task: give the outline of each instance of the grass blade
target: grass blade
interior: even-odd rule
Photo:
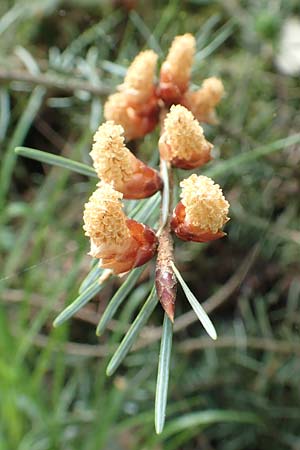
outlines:
[[[215,423],[223,422],[227,423],[228,422],[256,424],[259,424],[260,422],[259,418],[253,414],[249,412],[229,410],[209,410],[205,411],[191,413],[183,415],[175,419],[168,424],[165,429],[163,436],[164,440],[167,436],[168,437],[178,433],[178,432],[196,427],[203,429]]]
[[[213,324],[205,311],[187,285],[183,279],[180,273],[174,264],[175,263],[171,263],[172,267],[177,278],[182,287],[185,294],[189,302],[200,321],[208,334],[212,339],[217,340],[217,334]]]
[[[53,322],[53,326],[56,327],[63,323],[75,314],[84,306],[98,293],[104,288],[105,282],[101,284],[97,281],[96,281],[86,290],[80,295],[66,308],[61,312]]]
[[[110,48],[113,48],[113,44],[109,32],[112,28],[116,27],[120,21],[121,15],[119,11],[116,11],[90,27],[85,30],[75,39],[71,43],[67,48],[63,51],[62,56],[64,58],[68,55],[71,60],[78,55],[83,49],[97,42],[99,38],[103,40]]]
[[[196,42],[196,47],[198,48],[202,48],[210,37],[210,33],[211,34],[213,29],[221,19],[221,15],[218,13],[209,17],[206,21],[201,27],[199,31],[200,32],[197,32],[195,36]]]
[[[202,49],[198,52],[197,53],[195,57],[195,63],[193,67],[192,72],[195,73],[198,68],[198,63],[206,58],[213,53],[216,49],[222,45],[225,41],[233,32],[234,26],[234,22],[230,19],[224,26],[219,33],[206,47]]]
[[[67,158],[42,151],[26,147],[16,147],[15,152],[19,155],[45,163],[61,167],[87,176],[97,177],[95,170],[91,167],[87,165]]]
[[[10,108],[10,99],[8,90],[4,88],[1,88],[0,91],[0,142],[4,140],[9,125],[11,113]]]
[[[149,296],[146,301],[139,313],[121,342],[118,348],[111,359],[107,367],[106,373],[109,377],[115,372],[126,356],[136,339],[140,331],[143,327],[151,315],[155,308],[158,302],[158,299],[156,293],[155,285],[154,285]]]
[[[156,387],[155,410],[155,425],[156,433],[159,434],[163,431],[165,421],[167,401],[168,386],[169,378],[170,360],[172,344],[172,340],[173,328],[171,320],[170,320],[165,312],[164,318],[162,334],[160,351],[158,369],[157,382]]]
[[[46,91],[40,87],[36,87],[30,96],[26,106],[21,115],[15,128],[11,138],[8,144],[6,153],[2,156],[0,176],[0,208],[2,209],[10,186],[12,174],[13,173],[16,157],[14,150],[15,146],[22,144],[43,102]]]
[[[231,170],[236,168],[240,169],[240,166],[277,151],[300,142],[300,133],[293,135],[286,138],[277,140],[269,144],[264,145],[252,150],[237,155],[227,160],[219,162],[215,166],[208,169],[204,171],[204,174],[211,177],[220,175],[224,173],[228,174],[227,173]]]
[[[158,207],[160,203],[161,199],[161,198],[160,194],[155,194],[155,195],[151,197],[135,215],[133,215],[133,218],[138,221],[143,223],[148,221],[149,219],[150,218],[155,220],[151,220],[150,226],[154,226],[154,224],[156,220],[155,215],[154,213],[158,211]]]
[[[130,12],[129,17],[130,19],[136,28],[144,38],[147,42],[147,46],[153,50],[161,56],[163,55],[162,49],[161,48],[158,42],[155,38],[153,34],[144,21],[141,16],[137,14],[137,13],[134,9]]]
[[[4,33],[7,29],[11,25],[16,21],[22,16],[24,16],[24,12],[25,13],[27,17],[27,8],[28,7],[24,8],[25,7],[24,3],[23,5],[19,4],[19,5],[16,4],[4,14],[2,13],[3,14],[0,20],[0,35]]]
[[[79,294],[83,293],[87,288],[97,280],[98,280],[103,272],[104,269],[100,268],[98,264],[98,261],[100,260],[96,260],[96,264],[94,265],[93,266],[89,273],[85,278],[80,285],[79,290],[78,289]]]
[[[140,211],[145,208],[146,204],[148,203],[150,199],[148,197],[147,199],[133,200],[127,200],[126,205],[126,215],[131,218],[135,218],[139,211]]]
[[[141,274],[145,268],[144,266],[135,269],[130,273],[125,281],[113,296],[105,310],[100,320],[95,333],[99,336],[103,333],[107,325],[114,315],[121,304],[125,299],[132,289],[136,283]]]

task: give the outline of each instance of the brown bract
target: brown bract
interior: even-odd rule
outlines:
[[[133,175],[122,187],[122,191],[125,199],[141,199],[146,198],[151,196],[161,189],[163,184],[162,180],[158,172],[145,164],[141,161],[136,158]]]
[[[193,225],[189,223],[186,219],[186,209],[182,202],[179,202],[174,210],[171,222],[171,229],[175,232],[176,236],[185,241],[189,241],[198,242],[202,243],[211,241],[216,240],[226,235],[224,232],[220,231],[213,233],[210,231],[204,231],[203,229]]]
[[[193,116],[191,112],[181,105],[173,105],[165,118],[163,132],[159,141],[159,148],[161,156],[165,160],[170,161],[173,166],[185,169],[190,169],[202,166],[211,159],[211,150],[213,145],[206,140],[202,128]]]
[[[149,261],[155,255],[157,244],[157,239],[153,230],[149,227],[126,217],[123,211],[123,206],[121,202],[122,194],[114,190],[112,186],[104,182],[100,182],[97,190],[93,193],[85,207],[83,218],[85,234],[90,237],[91,246],[90,255],[99,259],[99,267],[111,269],[115,274],[124,273]]]
[[[93,148],[90,154],[93,160],[93,164],[100,179],[107,183],[111,183],[115,189],[123,194],[124,198],[129,199],[139,199],[149,197],[162,188],[162,181],[158,172],[145,164],[134,156],[129,149],[125,146],[123,133],[124,131],[122,125],[117,125],[112,121],[108,121],[101,125],[95,134]]]
[[[113,270],[114,273],[118,274],[125,273],[148,262],[155,255],[157,247],[157,239],[153,230],[148,226],[131,219],[126,219],[126,225],[130,235],[129,239],[123,243],[123,245],[117,251],[107,248],[103,254],[100,261],[100,267]]]

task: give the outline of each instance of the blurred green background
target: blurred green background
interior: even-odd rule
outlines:
[[[284,51],[288,69],[283,72],[277,62],[284,23],[300,13],[298,0],[193,0],[105,2],[101,0],[0,0],[0,132],[1,154],[0,204],[0,297],[0,450],[73,450],[174,449],[227,450],[300,449],[300,351],[299,324],[300,264],[299,260],[300,238],[299,216],[300,136],[290,138],[300,130],[299,100],[300,94],[299,74],[290,70],[289,44]],[[130,61],[140,49],[152,48],[159,53],[161,60],[174,36],[186,32],[192,32],[197,38],[197,53],[192,82],[199,86],[204,78],[215,75],[222,78],[227,93],[218,109],[220,125],[206,128],[207,137],[215,144],[215,161],[206,169],[222,187],[232,206],[227,238],[208,245],[176,242],[176,261],[189,285],[210,313],[220,338],[212,343],[191,313],[181,292],[178,296],[166,428],[159,437],[154,434],[153,415],[159,342],[163,314],[159,307],[140,337],[136,350],[129,354],[118,374],[108,379],[104,373],[107,361],[149,290],[152,266],[133,292],[105,335],[99,339],[95,337],[95,327],[105,306],[118,286],[117,281],[111,284],[71,320],[60,328],[52,329],[52,321],[59,311],[76,297],[80,283],[89,271],[88,243],[82,232],[82,208],[95,183],[83,176],[16,156],[13,150],[18,144],[40,149],[88,163],[92,136],[101,121],[104,96],[120,83]],[[157,137],[155,133],[135,145],[144,160],[150,159],[157,147]]]

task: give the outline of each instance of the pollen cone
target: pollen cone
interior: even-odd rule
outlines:
[[[157,60],[158,56],[153,50],[147,50],[139,53],[135,58],[129,67],[123,83],[117,88],[122,92],[126,94],[128,101],[132,105],[138,105],[147,104],[154,94],[154,83]]]
[[[198,176],[194,174],[179,184],[182,188],[181,199],[174,210],[171,222],[171,228],[179,238],[187,241],[206,242],[224,237],[225,233],[221,230],[229,219],[227,216],[229,209],[229,204],[226,200],[219,185],[214,184],[213,180],[205,176]]]
[[[158,108],[156,100],[152,101],[148,104],[138,109],[137,109],[129,104],[127,95],[123,92],[119,92],[109,96],[104,106],[104,116],[106,120],[111,120],[119,124],[123,127],[126,140],[129,141],[135,139],[141,138],[152,131],[155,127],[158,121]]]
[[[197,91],[190,91],[186,92],[182,99],[181,104],[187,107],[193,114],[198,121],[206,123],[215,124],[218,122],[215,110],[215,108],[221,100],[224,93],[224,87],[222,82],[219,78],[212,77],[205,80],[204,81],[201,88]]]
[[[188,88],[195,49],[195,38],[190,34],[188,33],[183,35],[175,37],[170,48],[166,59],[162,65],[160,75],[160,81],[158,89],[159,97],[168,105],[175,103],[179,103],[182,96]]]
[[[123,83],[118,88],[119,92],[111,95],[108,99],[104,106],[104,116],[106,120],[112,120],[121,125],[124,129],[126,141],[143,137],[154,129],[158,121],[158,116],[159,110],[154,81],[155,81],[155,72],[157,60],[157,55],[151,50],[147,50],[138,54],[129,67]]]
[[[100,179],[107,183],[111,183],[115,189],[123,194],[124,198],[129,199],[139,199],[149,197],[162,188],[162,181],[158,172],[147,165],[133,155],[125,145],[123,135],[124,131],[121,125],[117,125],[112,121],[108,121],[101,125],[95,134],[93,148],[90,154],[93,160],[93,164]]]
[[[123,211],[123,205],[121,201],[123,194],[117,191],[108,183],[100,182],[97,189],[92,195],[86,204],[83,217],[85,234],[90,238],[91,248],[89,255],[99,259],[99,267],[111,269],[115,274],[125,273],[134,268],[142,265],[149,261],[155,254],[157,245],[157,239],[153,230],[149,227],[134,220],[127,218]]]
[[[211,160],[211,150],[213,145],[206,140],[202,128],[191,112],[181,105],[173,105],[166,117],[164,123],[164,130],[159,141],[159,150],[162,158],[170,162],[175,167],[186,169],[190,169],[200,167]]]

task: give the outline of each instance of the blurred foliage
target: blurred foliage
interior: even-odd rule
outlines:
[[[163,313],[158,309],[151,323],[143,332],[136,350],[127,357],[115,378],[106,379],[105,368],[110,356],[150,289],[148,274],[144,275],[111,326],[113,331],[98,339],[94,331],[103,310],[119,284],[110,285],[74,319],[57,329],[52,329],[52,318],[67,304],[76,297],[79,285],[89,270],[90,261],[86,254],[88,245],[81,228],[83,205],[95,183],[81,175],[21,158],[17,160],[12,150],[17,144],[38,148],[88,163],[92,134],[101,120],[104,97],[73,86],[75,81],[107,91],[119,83],[131,58],[141,49],[151,47],[162,55],[175,35],[188,31],[196,34],[198,50],[193,82],[198,85],[206,76],[217,75],[223,79],[227,94],[219,108],[220,126],[206,128],[207,137],[215,144],[215,158],[226,160],[294,134],[300,129],[300,116],[297,112],[300,95],[299,79],[280,75],[274,64],[280,30],[284,19],[300,12],[297,0],[229,0],[225,2],[211,0],[111,2],[98,0],[62,0],[26,1],[2,0],[0,6],[0,139],[1,143],[0,216],[1,277],[0,282],[0,448],[4,450],[113,449],[190,449],[211,450],[300,449],[298,375],[300,366],[299,315],[300,278],[299,274],[299,212],[300,145],[282,146],[275,152],[245,164],[238,164],[216,176],[232,205],[227,239],[203,246],[176,241],[176,261],[199,300],[219,300],[219,307],[211,315],[220,336],[216,343],[209,342],[198,323],[178,327],[173,349],[167,425],[163,435],[155,436],[153,426],[153,415],[158,347]],[[152,135],[138,148],[143,158],[150,158],[158,137]],[[178,295],[177,322],[186,318],[188,307],[184,298]],[[35,79],[48,80],[48,85],[19,80],[15,72],[28,74]],[[254,413],[260,422],[248,423]],[[135,9],[128,9],[128,3],[137,4]]]

